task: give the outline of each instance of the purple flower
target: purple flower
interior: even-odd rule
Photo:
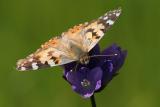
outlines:
[[[105,87],[114,76],[117,75],[118,71],[121,67],[123,64],[126,57],[127,53],[126,51],[121,50],[121,48],[115,44],[111,45],[113,46],[110,46],[100,53],[100,50],[99,45],[97,45],[89,52],[89,56],[98,55],[100,56],[95,57],[91,57],[89,64],[86,65],[78,64],[75,62],[70,63],[65,65],[64,68],[64,74],[63,76],[66,81],[69,82],[72,87],[73,90],[85,98],[89,98],[90,97],[96,92],[98,92],[105,88]],[[109,55],[111,56],[108,56]]]

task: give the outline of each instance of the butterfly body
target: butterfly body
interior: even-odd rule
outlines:
[[[85,53],[81,55],[79,59],[79,62],[82,64],[88,64],[90,60],[90,55],[89,57],[88,53]]]
[[[85,24],[80,24],[71,28],[67,31],[61,34],[61,36],[55,37],[51,39],[47,42],[40,46],[42,47],[37,50],[37,51],[25,58],[18,61],[17,64],[17,69],[21,71],[32,70],[36,70],[42,68],[51,67],[66,64],[75,61],[81,62],[79,63],[84,64],[88,64],[90,59],[90,55],[89,57],[88,54],[90,51],[99,41],[104,35],[104,34],[114,23],[119,16],[121,12],[121,9],[115,9],[117,10],[110,11],[108,12],[104,15],[99,18],[88,23],[89,22],[83,23]]]

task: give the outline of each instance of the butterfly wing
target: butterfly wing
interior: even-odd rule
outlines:
[[[84,36],[83,43],[84,41],[83,45],[84,43],[86,48],[87,47],[88,52],[93,48],[104,35],[104,34],[114,23],[120,15],[121,14],[121,10],[120,8],[112,11],[107,12],[107,13],[96,20],[94,20],[86,25],[84,28],[84,30],[82,32]]]
[[[117,9],[106,13],[105,15],[96,20],[94,20],[89,23],[80,24],[77,26],[75,26],[67,31],[68,32],[61,33],[63,34],[59,37],[56,37],[50,40],[43,45],[42,45],[40,49],[39,49],[34,53],[28,56],[27,58],[19,60],[17,63],[17,69],[21,71],[32,70],[36,70],[40,68],[49,67],[66,64],[67,63],[74,61],[79,60],[80,56],[85,53],[90,51],[98,42],[104,35],[104,34],[113,24],[119,16],[121,12],[121,9]]]
[[[120,8],[112,11],[110,11],[106,13],[102,16],[99,18],[88,23],[89,22],[83,23],[85,24],[80,24],[70,29],[66,32],[62,34],[65,37],[69,40],[72,41],[72,42],[77,48],[81,50],[85,53],[89,52],[98,42],[104,35],[104,34],[114,23],[120,15],[121,14],[121,10]],[[81,52],[80,52],[76,54],[79,56],[78,54],[82,54],[81,53]]]
[[[62,65],[76,60],[75,58],[75,54],[72,53],[70,47],[69,42],[65,41],[66,40],[61,37],[57,37],[50,39],[50,40],[43,45],[42,45],[40,49],[39,49],[34,53],[30,55],[26,58],[24,59],[20,59],[17,63],[17,69],[21,71],[32,70],[36,70],[42,68],[50,67],[60,65]]]
[[[98,42],[104,35],[104,34],[114,23],[120,15],[121,14],[121,10],[120,8],[112,11],[110,11],[108,12],[104,15],[99,18],[88,23],[89,22],[83,23],[85,24],[80,24],[70,29],[66,32],[62,34],[65,37],[69,40],[73,42],[75,46],[82,50],[82,52],[85,52],[86,53],[90,51]],[[78,53],[76,54],[80,54],[82,53]]]

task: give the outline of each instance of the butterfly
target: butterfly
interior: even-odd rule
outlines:
[[[59,36],[51,38],[50,40],[42,45],[41,46],[38,50],[30,55],[24,59],[22,59],[18,60],[17,65],[17,70],[21,71],[32,70],[36,70],[42,68],[52,67],[55,66],[62,65],[75,61],[81,62],[79,63],[84,64],[88,64],[89,62],[90,56],[89,58],[88,54],[90,51],[99,41],[104,35],[104,34],[114,23],[120,15],[121,13],[121,9],[119,8],[114,10],[113,10],[106,13],[102,16],[96,19],[97,20],[93,20],[90,22],[86,22],[82,24],[77,25],[65,32],[64,32]]]

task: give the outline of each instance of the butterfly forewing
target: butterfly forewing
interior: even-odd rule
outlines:
[[[88,52],[93,48],[104,35],[104,34],[114,23],[120,15],[121,14],[121,10],[119,7],[119,9],[107,12],[107,13],[99,18],[100,19],[94,20],[87,25],[86,26],[84,29],[84,43],[86,46],[88,50]]]
[[[24,59],[20,59],[17,63],[17,69],[21,71],[32,70],[36,70],[42,68],[50,67],[54,66],[61,65],[74,61],[74,57],[71,52],[70,54],[69,44],[65,43],[65,41],[63,39],[55,37],[55,38],[52,39],[47,42],[43,45],[42,45],[40,49],[39,49],[34,53],[30,55],[26,58]]]

